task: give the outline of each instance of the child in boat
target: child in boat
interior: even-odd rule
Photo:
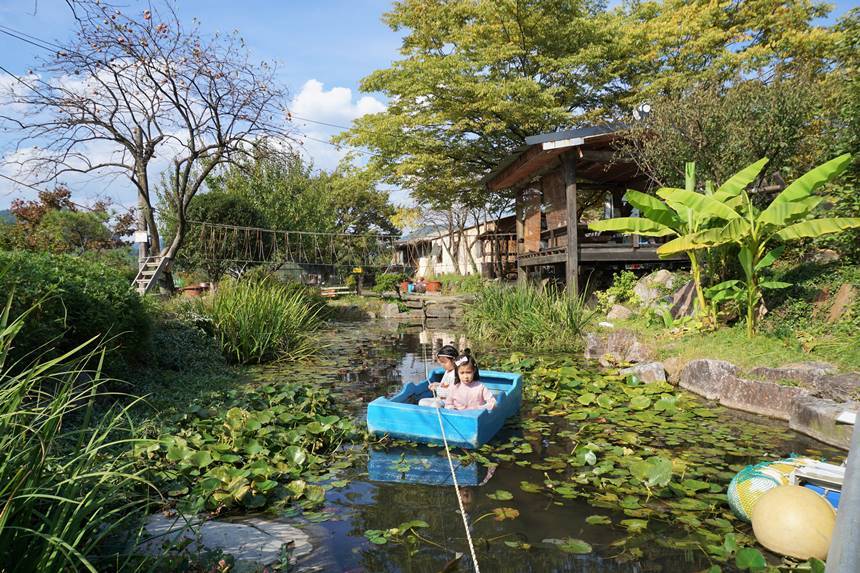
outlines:
[[[478,366],[467,348],[455,361],[455,384],[449,389],[445,402],[445,408],[458,410],[481,409],[492,410],[496,404],[495,398],[490,390],[480,382],[480,375]]]
[[[449,344],[444,346],[437,352],[436,357],[437,363],[445,369],[445,371],[440,382],[429,384],[429,389],[435,393],[434,397],[420,399],[418,404],[421,406],[444,407],[444,400],[455,380],[455,374],[454,361],[459,353],[455,347]]]

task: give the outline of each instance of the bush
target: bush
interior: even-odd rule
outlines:
[[[201,327],[194,324],[180,320],[165,320],[157,324],[152,335],[152,344],[153,350],[149,364],[152,368],[177,372],[207,372],[224,366],[225,360],[215,339]]]
[[[463,294],[480,292],[484,282],[479,274],[469,274],[465,275],[449,274],[439,276],[438,279],[442,284],[442,289],[445,294],[455,294],[459,293]]]
[[[605,311],[610,309],[613,304],[621,304],[627,302],[635,301],[636,296],[633,290],[638,280],[635,274],[631,271],[626,270],[613,275],[612,285],[607,289],[603,291],[597,291],[595,294],[598,300],[599,307]]]
[[[517,350],[525,349],[546,351],[555,350],[572,350],[580,347],[584,330],[596,315],[596,310],[586,308],[584,294],[574,298],[550,289],[527,285],[512,287],[489,283],[479,291],[475,301],[466,308],[466,323],[470,336],[484,340],[491,340],[497,344]]]
[[[215,337],[223,353],[229,360],[243,364],[298,359],[313,353],[313,335],[322,323],[320,308],[308,294],[305,288],[291,287],[271,282],[256,283],[240,282],[224,282],[213,296],[197,300],[197,310],[211,321]]]
[[[135,293],[121,273],[100,263],[73,256],[12,251],[0,253],[0,293],[14,293],[12,315],[16,316],[33,307],[26,318],[24,327],[16,340],[15,359],[36,352],[47,352],[45,358],[57,356],[74,348],[94,337],[105,337],[110,349],[118,351],[124,359],[138,360],[146,352],[149,340],[150,321],[142,299]]]
[[[400,283],[406,280],[407,276],[402,273],[382,273],[375,276],[375,283],[373,287],[373,291],[381,294],[384,292],[399,292],[399,287]]]
[[[105,538],[119,535],[127,538],[144,514],[147,500],[134,492],[144,482],[129,453],[143,444],[135,436],[130,414],[136,402],[95,413],[95,405],[110,400],[103,395],[99,373],[85,371],[86,364],[96,363],[101,349],[94,344],[37,364],[11,370],[8,353],[16,335],[24,336],[33,316],[25,309],[18,319],[10,322],[8,314],[0,317],[0,481],[3,485],[3,507],[0,531],[0,554],[10,571],[37,572],[93,571],[122,566],[120,555],[106,555]],[[43,308],[32,307],[32,313],[39,313]]]

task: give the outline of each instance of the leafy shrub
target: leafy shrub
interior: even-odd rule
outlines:
[[[375,277],[375,284],[373,287],[373,291],[378,293],[389,292],[394,292],[398,291],[400,283],[408,278],[402,273],[381,273]]]
[[[155,325],[152,336],[152,345],[153,349],[149,363],[152,368],[180,372],[204,372],[223,367],[225,360],[214,338],[204,330],[193,323],[179,320],[164,320]]]
[[[603,291],[597,291],[595,294],[601,309],[607,310],[614,304],[621,304],[627,302],[635,302],[636,296],[633,290],[638,280],[635,274],[631,271],[626,270],[613,275],[612,285],[607,289]]]
[[[271,282],[258,283],[238,282],[224,282],[214,295],[196,301],[198,313],[207,317],[211,322],[215,337],[224,355],[231,361],[244,364],[267,362],[286,359],[298,359],[313,353],[313,335],[322,322],[320,308],[308,295],[306,289],[287,286]]]
[[[110,555],[102,542],[109,536],[130,533],[144,512],[147,500],[134,493],[143,481],[131,458],[121,455],[139,444],[130,421],[135,402],[96,413],[94,409],[102,397],[100,373],[86,371],[85,366],[96,362],[102,348],[90,344],[48,360],[10,371],[9,350],[16,336],[24,335],[33,315],[43,309],[32,307],[10,322],[8,310],[0,316],[0,481],[3,485],[3,507],[0,531],[0,553],[10,571],[33,572],[97,571],[100,560],[118,566],[118,555]]]
[[[26,318],[24,327],[16,340],[15,358],[35,352],[47,352],[47,357],[57,356],[74,348],[94,337],[106,337],[109,349],[117,349],[125,359],[139,359],[145,352],[149,341],[150,321],[143,301],[132,289],[121,273],[100,263],[73,256],[23,252],[0,252],[0,293],[14,293],[12,315],[16,316],[33,307]]]
[[[586,308],[584,294],[574,298],[551,289],[527,285],[512,287],[492,283],[483,287],[478,293],[475,301],[466,308],[466,324],[471,337],[486,340],[491,340],[502,346],[516,349],[523,348],[534,350],[572,350],[580,347],[584,330],[596,314],[596,310]]]

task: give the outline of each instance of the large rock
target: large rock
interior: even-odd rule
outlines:
[[[681,373],[687,364],[687,361],[678,357],[671,357],[663,360],[663,365],[668,382],[675,385],[679,383]]]
[[[382,306],[381,313],[382,318],[397,318],[401,314],[399,305],[396,303],[387,303]]]
[[[720,403],[727,407],[785,420],[789,420],[794,400],[810,393],[806,390],[796,386],[786,386],[771,382],[749,380],[730,375],[724,377],[721,386]]]
[[[679,378],[679,386],[685,389],[711,400],[716,400],[722,397],[725,385],[728,380],[736,378],[738,371],[737,366],[725,361],[710,359],[697,359],[689,362],[682,371]]]
[[[310,553],[313,549],[308,535],[293,526],[281,521],[256,518],[249,518],[236,521],[206,521],[191,517],[168,517],[162,514],[150,515],[146,524],[143,540],[138,546],[137,551],[142,554],[161,555],[163,543],[168,542],[172,545],[187,543],[185,551],[199,553],[208,550],[219,550],[234,557],[236,564],[234,571],[256,571],[262,568],[279,563],[284,546],[291,548],[291,562]]]
[[[633,311],[626,307],[622,305],[618,304],[613,304],[613,305],[605,317],[609,320],[626,320],[633,316]]]
[[[643,307],[647,307],[651,306],[656,302],[668,297],[667,294],[670,293],[676,282],[676,275],[665,269],[661,269],[639,279],[633,289],[634,293],[638,298]]]
[[[690,280],[678,290],[674,294],[672,298],[672,305],[670,311],[673,318],[676,319],[686,316],[693,316],[695,309],[696,291],[694,281]]]
[[[666,373],[663,364],[659,362],[647,362],[623,369],[618,372],[623,376],[635,375],[640,381],[648,383],[657,382],[666,382]]]
[[[646,362],[653,359],[654,353],[651,348],[641,343],[633,332],[626,329],[616,329],[605,335],[600,335],[593,333],[589,333],[586,338],[585,358],[596,359],[605,367],[620,363],[635,363]]]
[[[846,283],[840,287],[836,294],[826,322],[833,323],[839,321],[848,309],[854,302],[857,296],[857,291],[853,285]]]
[[[860,411],[860,404],[854,403],[840,403],[830,400],[816,398],[809,396],[802,396],[794,400],[789,420],[790,428],[828,444],[845,449],[850,448],[853,426],[837,423],[836,419],[844,411]]]
[[[847,401],[860,400],[860,372],[850,372],[852,373],[835,374],[831,374],[823,376],[816,381],[815,389],[817,395],[823,398],[843,402]]]
[[[749,374],[752,378],[773,382],[793,381],[801,383],[809,387],[813,387],[821,377],[836,372],[835,367],[830,364],[821,362],[803,362],[783,366],[775,368],[765,367],[757,367],[751,370]]]

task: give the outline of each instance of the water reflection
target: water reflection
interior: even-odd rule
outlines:
[[[414,448],[406,448],[394,447],[387,449],[373,448],[369,449],[368,474],[370,480],[376,482],[405,483],[439,486],[454,486],[448,459],[443,449],[419,446]],[[474,462],[464,462],[458,458],[452,460],[458,484],[462,486],[476,486],[484,484],[491,474],[482,466]]]

